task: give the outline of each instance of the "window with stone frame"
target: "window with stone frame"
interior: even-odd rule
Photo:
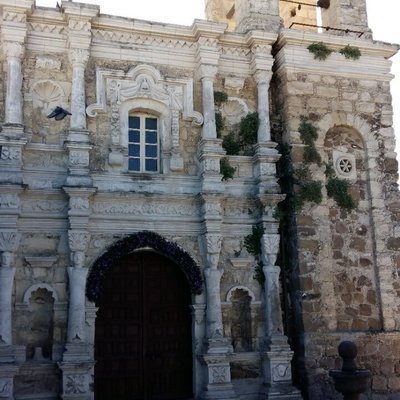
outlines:
[[[154,115],[142,113],[137,113],[129,115],[128,128],[128,170],[132,172],[151,173],[160,173],[160,156],[159,119]]]

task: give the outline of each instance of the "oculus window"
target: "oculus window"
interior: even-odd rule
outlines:
[[[160,164],[159,159],[159,122],[157,118],[153,116],[144,114],[137,114],[129,116],[128,139],[128,170],[134,172],[158,173]]]

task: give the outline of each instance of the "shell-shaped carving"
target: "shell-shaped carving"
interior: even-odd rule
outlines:
[[[48,113],[53,106],[60,105],[62,99],[64,95],[62,88],[58,85],[53,82],[49,81],[40,81],[33,86],[32,93],[33,104],[34,108],[42,108],[44,113]]]
[[[230,97],[227,102],[223,103],[222,108],[222,114],[226,119],[229,125],[233,125],[239,123],[242,117],[244,117],[249,111],[246,103],[242,99]]]

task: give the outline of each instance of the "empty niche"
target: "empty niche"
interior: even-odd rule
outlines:
[[[235,352],[247,352],[252,351],[252,326],[251,305],[252,297],[246,289],[236,288],[230,293],[231,311],[231,335],[232,345]]]
[[[39,288],[32,292],[29,301],[29,306],[30,312],[28,337],[26,345],[27,347],[27,359],[33,359],[38,360],[47,359],[51,359],[53,343],[53,332],[54,298],[52,292],[44,288]]]

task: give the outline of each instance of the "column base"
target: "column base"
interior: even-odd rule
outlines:
[[[19,366],[15,363],[16,359],[14,350],[13,346],[9,345],[0,345],[0,396],[1,400],[13,400],[14,398],[13,391],[14,393],[14,378],[19,370]]]
[[[60,362],[58,365],[62,372],[62,393],[61,398],[65,400],[91,400],[93,396],[93,375],[94,361],[92,362]]]
[[[237,399],[237,396],[232,385],[231,380],[229,353],[227,352],[218,354],[216,353],[203,355],[202,358],[203,363],[206,364],[207,372],[207,383],[199,399],[227,399]]]
[[[260,393],[260,399],[302,399],[300,391],[293,386],[292,379],[291,362],[294,354],[287,342],[287,337],[282,334],[273,334],[269,339],[269,350],[262,353],[264,374],[264,384],[263,389]]]

